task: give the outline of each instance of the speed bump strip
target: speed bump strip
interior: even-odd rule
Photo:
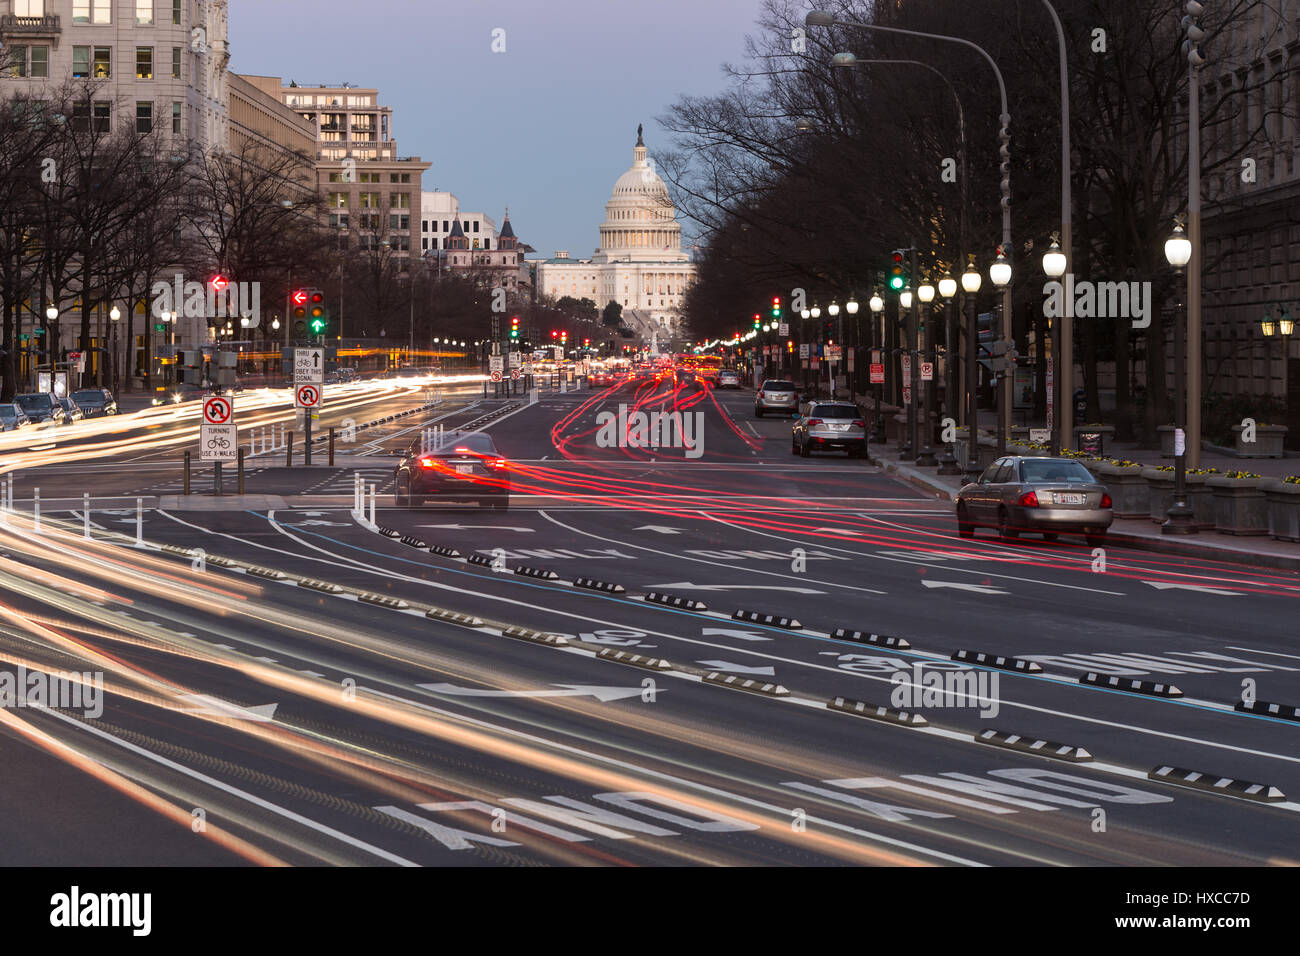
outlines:
[[[1211,774],[1169,766],[1160,766],[1149,771],[1148,778],[1156,781],[1172,783],[1212,792],[1225,794],[1265,802],[1286,801],[1286,795],[1274,786],[1221,777]]]
[[[919,713],[895,709],[837,696],[827,703],[827,708],[862,717],[918,727],[928,726],[928,720]]]
[[[406,609],[411,606],[404,600],[384,595],[377,594],[369,592],[357,592],[357,601],[395,609]]]
[[[568,639],[561,635],[551,633],[541,632],[527,628],[511,626],[501,628],[502,635],[514,638],[550,645],[568,645]]]
[[[432,553],[438,554],[445,557],[454,558],[460,558],[462,555],[458,550],[441,545],[428,545],[428,550]]]
[[[792,619],[769,614],[764,614],[757,612],[741,610],[736,610],[731,617],[735,620],[741,620],[759,624],[768,625],[790,629],[802,629],[803,625],[799,621]]]
[[[402,533],[394,529],[383,526],[378,526],[378,531],[383,535],[390,538],[400,538]]]
[[[976,742],[983,743],[1029,753],[1075,762],[1091,761],[1093,757],[1090,753],[1082,748],[1039,739],[1030,738],[991,729],[983,729],[974,738]]]
[[[677,596],[653,592],[649,592],[642,598],[646,601],[670,606],[702,611],[707,610],[707,605],[703,602]]]
[[[632,653],[628,651],[611,648],[603,648],[595,655],[601,658],[653,670],[662,670],[671,669],[672,665],[666,659],[649,657]]]
[[[1296,721],[1300,721],[1300,707],[1256,700],[1251,702],[1239,701],[1233,706],[1236,711]]]
[[[480,627],[484,624],[481,619],[468,614],[448,611],[436,608],[432,608],[426,611],[426,616],[430,618],[471,627]]]
[[[837,628],[831,633],[831,638],[897,648],[906,649],[911,647],[910,642],[903,638],[894,636],[841,628]]]
[[[952,660],[980,665],[988,667],[1032,673],[1042,673],[1042,666],[1036,662],[1011,657],[996,656],[983,653],[964,650],[957,650],[951,656]]]
[[[1136,693],[1165,697],[1183,697],[1183,692],[1175,686],[1139,680],[1127,680],[1112,676],[1106,676],[1093,673],[1088,673],[1078,678],[1078,683],[1106,687]]]
[[[703,677],[704,682],[730,687],[734,689],[780,697],[789,695],[788,689],[781,685],[770,682],[759,681],[751,678],[744,678],[738,675],[715,672],[710,672]]]
[[[421,550],[425,550],[428,546],[426,542],[421,539],[408,535],[404,535],[399,539],[402,544]]]
[[[580,577],[572,579],[572,584],[576,587],[603,591],[611,593],[624,593],[626,589],[622,585],[605,582],[593,579]]]
[[[301,578],[296,580],[299,586],[314,590],[332,594],[339,594],[344,593],[344,589],[337,585],[328,582],[312,579]]]
[[[274,569],[257,566],[247,566],[245,569],[247,574],[274,580],[283,580],[287,577],[284,573]]]
[[[559,575],[552,570],[525,566],[516,566],[513,570],[514,574],[550,580],[558,579]]]

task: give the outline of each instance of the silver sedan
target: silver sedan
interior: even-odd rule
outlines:
[[[1101,484],[1078,462],[1067,458],[1028,457],[1011,456],[999,459],[988,467],[977,482],[963,486],[956,496],[957,529],[962,537],[972,537],[977,527],[994,527],[1002,540],[1013,540],[1023,531],[1041,533],[1048,541],[1055,541],[1060,533],[1084,533],[1090,546],[1101,544],[1112,521],[1112,500],[1105,486]]]

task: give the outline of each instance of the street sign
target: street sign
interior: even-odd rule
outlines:
[[[85,371],[85,356],[83,352],[77,351],[68,351],[67,356],[70,367],[75,367],[75,371],[82,373]]]
[[[903,405],[911,405],[911,387],[908,385],[904,385],[902,390],[903,398]]]
[[[323,383],[325,367],[324,350],[320,348],[294,348],[294,377],[296,385],[314,384],[319,385]]]
[[[883,384],[885,380],[885,372],[884,365],[880,363],[872,363],[870,366],[870,384]]]
[[[910,382],[912,361],[910,355],[903,353],[900,357],[902,370],[905,380]]]
[[[493,369],[490,373],[490,380],[494,383],[500,383],[503,379],[503,372],[499,369]]]
[[[929,382],[933,380],[933,363],[927,362],[923,362],[920,367],[921,373],[921,380],[924,382]]]
[[[154,331],[158,333],[162,333],[166,331],[167,325],[163,323],[158,323],[153,326]]]
[[[841,346],[829,344],[824,347],[824,358],[828,361],[839,361],[842,356],[842,351]]]
[[[237,461],[238,442],[236,425],[232,424],[202,424],[200,432],[200,461]]]
[[[490,355],[489,362],[490,371],[499,373],[504,371],[505,356],[501,355]],[[493,381],[500,381],[499,377]]]
[[[521,377],[521,372],[519,368],[512,368],[510,371],[510,376],[512,380],[517,380]]]
[[[1029,428],[1029,441],[1037,443],[1045,443],[1050,441],[1051,436],[1051,432],[1050,428]]]
[[[847,357],[846,370],[850,373],[855,371],[855,348],[849,348],[847,352]]]
[[[233,423],[233,401],[227,396],[212,396],[205,400],[203,407],[203,420],[205,424],[215,424],[219,425]]]
[[[1053,364],[1049,361],[1045,369],[1046,379],[1045,397],[1046,403],[1047,427],[1049,430],[1054,428],[1054,383]]]
[[[298,384],[295,389],[295,408],[320,408],[322,403],[322,391],[319,384]]]
[[[788,322],[783,322],[779,324],[779,335],[783,336],[788,336],[790,327]]]
[[[522,357],[520,351],[511,351],[509,354],[509,365],[511,369],[517,369],[521,367],[522,363]]]
[[[808,359],[810,352],[808,343],[801,343],[799,347],[799,354],[801,359]]]

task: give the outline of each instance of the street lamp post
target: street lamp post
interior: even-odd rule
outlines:
[[[882,351],[884,347],[884,330],[882,313],[884,309],[884,301],[877,288],[869,301],[869,307],[873,315],[872,328],[872,335],[873,345],[878,344]],[[883,383],[878,383],[876,391],[876,413],[875,438],[878,443],[884,441],[883,398]],[[879,327],[880,337],[877,344],[876,333]],[[881,319],[879,326],[876,320]]]
[[[945,335],[945,389],[944,414],[956,420],[956,407],[958,390],[956,386],[957,374],[954,346],[954,316],[952,306],[952,301],[956,293],[957,283],[946,270],[938,284],[938,293],[944,301]],[[945,441],[943,453],[939,456],[937,474],[946,475],[957,475],[962,473],[957,463],[952,443]]]
[[[968,254],[968,269],[961,275],[961,283],[969,309],[967,361],[967,404],[968,450],[965,477],[966,482],[977,481],[981,470],[979,466],[978,423],[976,398],[978,335],[975,296],[983,282],[976,267],[974,254]]]
[[[849,396],[851,400],[855,394],[854,381],[858,376],[860,365],[860,354],[861,350],[860,329],[856,316],[859,309],[859,305],[852,293],[845,305],[845,310],[849,315],[854,317],[852,325],[856,361],[852,376],[847,377]],[[848,374],[847,359],[846,361],[846,377]]]
[[[1066,399],[1067,378],[1066,359],[1064,345],[1071,323],[1065,318],[1072,313],[1071,296],[1065,295],[1063,305],[1063,313],[1057,329],[1056,339],[1050,341],[1054,357],[1052,364],[1055,370],[1054,380],[1048,384],[1048,424],[1051,429],[1051,455],[1059,455],[1068,438],[1073,437],[1065,431],[1067,423],[1066,412],[1073,413],[1073,395]],[[1061,279],[1068,267],[1068,257],[1060,247],[1058,233],[1053,233],[1051,245],[1042,260],[1045,274],[1051,279]]]
[[[52,331],[46,338],[50,340],[46,344],[50,357],[51,387],[53,387],[54,376],[56,369],[56,361],[58,345],[61,337],[57,331]],[[47,328],[57,322],[59,315],[59,311],[55,305],[50,305],[46,309]]]
[[[919,374],[917,348],[918,322],[914,308],[914,296],[909,282],[899,294],[900,315],[899,323],[906,330],[902,352],[907,355],[910,372],[907,385],[907,437],[905,446],[900,452],[900,461],[916,461],[919,445],[917,405],[918,395]]]
[[[118,390],[118,369],[117,336],[118,323],[121,317],[121,312],[115,304],[111,309],[109,315],[111,322],[110,362],[111,370],[110,380],[112,392],[116,397]]]
[[[1014,379],[1014,370],[1007,367],[1008,359],[1004,357],[1002,373],[996,397],[1000,403],[998,419],[999,426],[998,437],[998,452],[1000,456],[1006,454],[1007,423],[1013,400],[1013,392],[1010,386]],[[1000,289],[1008,288],[1013,273],[1010,264],[1006,258],[1006,248],[999,245],[995,260],[990,266],[989,273],[994,286]],[[1010,324],[1004,320],[1002,327],[1005,331]],[[1002,308],[1006,308],[1008,299],[1004,296]]]
[[[918,341],[918,350],[913,360],[919,364],[922,350],[931,369],[930,381],[921,383],[920,427],[923,437],[922,445],[915,463],[921,467],[934,467],[938,465],[932,445],[933,437],[932,417],[934,402],[933,377],[934,351],[934,336],[932,328],[927,328],[924,341]],[[917,288],[917,298],[920,304],[919,311],[923,325],[928,310],[931,323],[933,319],[933,312],[925,308],[933,301],[936,291],[927,274]]]
[[[1192,508],[1188,505],[1186,491],[1186,436],[1184,429],[1187,414],[1186,375],[1186,321],[1180,320],[1175,322],[1175,432],[1174,436],[1175,470],[1174,501],[1161,528],[1163,534],[1175,534],[1184,535],[1197,533]],[[1182,219],[1176,220],[1174,232],[1164,244],[1165,257],[1181,276],[1191,257],[1193,249],[1192,243],[1184,233]]]
[[[835,400],[836,396],[836,386],[835,375],[837,362],[828,360],[829,396],[831,400]],[[838,319],[840,308],[837,301],[833,299],[827,310],[830,317]],[[836,330],[836,338],[840,339],[840,349],[843,350],[843,345],[842,336]]]

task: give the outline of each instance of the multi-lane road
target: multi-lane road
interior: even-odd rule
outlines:
[[[283,450],[250,458],[244,499],[214,499],[206,472],[181,496],[179,455],[195,444],[196,409],[124,416],[101,434],[3,451],[16,505],[0,535],[0,640],[6,668],[87,674],[80,707],[0,707],[0,750],[62,795],[0,818],[0,840],[9,863],[582,864],[1260,865],[1296,863],[1300,835],[1300,723],[1292,706],[1300,704],[1300,650],[1293,641],[1300,577],[1281,572],[1111,548],[1100,557],[1080,541],[1003,543],[957,538],[950,506],[856,458],[791,455],[788,421],[753,417],[751,391],[718,392],[670,383],[483,399],[479,385],[445,385],[436,398],[420,387],[366,384],[329,391],[322,426],[360,427],[336,448],[336,463],[285,466]],[[509,462],[512,504],[506,513],[460,504],[397,509],[391,492],[395,456],[434,427],[486,429]],[[612,443],[622,414],[678,413],[657,447]],[[283,392],[236,401],[243,428],[288,419]],[[0,786],[0,807],[32,806],[25,778]],[[360,512],[353,494],[358,473],[368,493]],[[81,855],[93,832],[96,860]]]

